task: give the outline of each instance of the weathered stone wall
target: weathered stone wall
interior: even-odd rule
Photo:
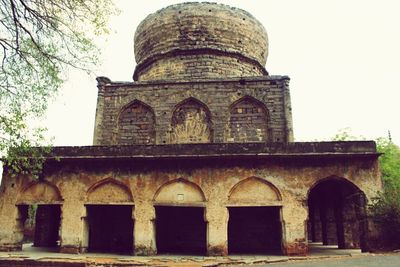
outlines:
[[[257,76],[267,74],[264,68],[268,52],[268,41],[265,29],[254,17],[245,11],[220,4],[204,3],[186,3],[170,6],[150,15],[140,23],[136,31],[134,41],[137,66],[134,75],[135,80],[144,80],[188,79],[192,78],[205,79],[218,77]]]
[[[177,141],[174,137],[176,123],[173,118],[178,106],[182,103],[191,99],[198,102],[204,109],[209,111],[207,122],[208,131],[212,135],[206,140],[217,143],[226,142],[288,142],[293,141],[291,111],[289,89],[289,78],[285,76],[254,77],[254,78],[189,82],[152,82],[114,83],[108,80],[99,83],[98,105],[97,106],[94,139],[94,145],[128,144],[143,143],[142,139],[129,138],[129,130],[133,136],[140,130],[133,130],[132,127],[140,128],[144,134],[149,129],[154,129],[155,137],[144,138],[148,143],[163,144],[189,142],[185,140]],[[134,121],[131,126],[118,127],[118,122],[125,121],[125,115],[122,111],[138,101],[154,112],[156,118]],[[247,115],[238,115],[238,104],[253,107],[248,109],[243,106],[241,112],[245,111]],[[155,125],[149,125],[152,120]],[[241,116],[246,122],[238,118]]]
[[[319,181],[330,176],[348,180],[364,192],[368,199],[372,198],[381,187],[379,172],[376,158],[367,158],[347,157],[345,158],[332,158],[256,159],[235,158],[227,159],[161,159],[129,161],[123,160],[78,160],[55,162],[47,166],[44,179],[58,188],[62,198],[61,245],[62,251],[69,252],[85,251],[87,244],[87,227],[85,223],[85,204],[94,202],[114,204],[125,204],[134,205],[133,217],[135,221],[134,232],[134,248],[136,254],[152,254],[156,253],[154,225],[155,216],[154,205],[158,204],[169,205],[204,206],[208,232],[208,255],[224,255],[228,252],[227,241],[227,227],[229,216],[227,206],[281,206],[283,234],[283,251],[288,254],[303,254],[307,252],[307,237],[306,228],[308,213],[307,202],[309,190]],[[7,176],[3,178],[0,196],[0,225],[1,249],[17,248],[23,236],[14,234],[22,230],[17,224],[18,214],[15,204],[25,188],[29,187],[30,179],[24,178],[12,178]],[[89,197],[97,188],[101,189],[94,198]],[[116,197],[124,193],[125,197]],[[264,196],[259,199],[253,196]],[[100,194],[104,195],[104,202]]]
[[[252,61],[249,60],[238,55],[215,55],[217,52],[205,51],[200,54],[194,54],[194,52],[190,55],[179,53],[171,53],[171,55],[166,55],[162,58],[156,61],[149,62],[136,72],[135,75],[137,75],[139,81],[174,80],[172,79],[189,80],[193,79],[197,80],[219,78],[259,76],[266,74],[265,69]]]

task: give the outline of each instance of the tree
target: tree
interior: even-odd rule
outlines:
[[[21,153],[30,154],[30,147],[43,144],[43,128],[30,128],[28,122],[32,119],[42,116],[47,108],[48,100],[55,96],[63,81],[63,73],[70,67],[88,71],[98,60],[99,52],[91,39],[96,35],[107,33],[107,23],[109,16],[115,12],[115,8],[110,0],[0,0],[0,58],[1,62],[0,81],[0,156],[6,157],[8,164],[17,171],[26,170],[32,162],[26,160],[17,164],[12,164]],[[34,150],[40,154],[44,151]]]
[[[371,201],[369,209],[372,220],[376,223],[380,230],[380,240],[373,242],[373,246],[386,249],[399,248],[400,246],[400,147],[393,143],[389,134],[388,138],[379,138],[376,140],[378,153],[382,153],[379,158],[379,162],[383,186],[383,192],[378,192],[378,196]],[[341,129],[332,139],[336,141],[358,140],[365,138],[352,136],[350,128]]]
[[[400,244],[400,148],[389,139],[383,138],[379,138],[377,141],[377,147],[379,152],[383,153],[380,157],[380,167],[382,176],[382,180],[384,184],[384,191],[379,193],[378,197],[374,199],[370,207],[372,218],[380,228],[382,233],[381,242],[384,247],[391,248],[399,248]]]

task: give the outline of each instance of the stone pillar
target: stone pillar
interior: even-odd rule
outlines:
[[[282,207],[282,213],[284,229],[284,233],[285,240],[283,240],[283,250],[286,255],[306,255],[308,252],[308,245],[306,236],[307,208],[302,205],[302,203],[295,203],[295,206],[286,206]]]
[[[83,238],[86,233],[84,233],[84,222],[83,218],[86,218],[86,209],[83,202],[77,200],[72,198],[65,198],[63,205],[61,207],[61,237],[60,252],[65,253],[69,253],[73,254],[81,252],[81,249],[85,250]]]
[[[322,241],[323,245],[328,245],[327,236],[327,227],[326,210],[326,205],[324,204],[320,206],[319,210],[321,225],[321,233]]]
[[[88,252],[89,242],[89,223],[88,221],[87,210],[85,206],[84,214],[81,219],[82,221],[82,239],[80,251],[81,253],[85,253]]]
[[[360,242],[359,227],[358,222],[355,215],[355,209],[353,201],[349,201],[344,204],[343,209],[343,218],[344,240],[344,247],[342,248],[349,249],[360,248]]]
[[[206,208],[205,215],[205,219],[207,223],[207,256],[226,256],[228,253],[228,222],[229,216],[228,209],[223,206],[211,205],[210,203]]]
[[[326,238],[326,245],[337,245],[337,230],[336,223],[333,206],[331,205],[330,205],[326,207],[326,233],[327,231]]]
[[[157,254],[156,244],[155,229],[155,209],[152,203],[147,201],[145,202],[139,202],[135,203],[134,212],[134,255],[146,256],[153,255]]]
[[[18,193],[21,189],[22,185],[15,180],[18,180],[10,176],[6,175],[6,170],[4,169],[3,176],[0,188],[0,251],[16,251],[22,249],[22,242],[23,236],[24,222],[26,218],[26,214],[20,212],[17,206],[15,206],[16,201]]]
[[[320,208],[317,206],[315,206],[313,214],[313,220],[314,230],[313,242],[322,242],[322,225],[320,217]]]
[[[345,248],[344,235],[343,214],[342,216],[342,205],[341,201],[339,202],[337,202],[334,207],[334,212],[336,223],[337,240],[338,244],[338,248],[341,249]]]

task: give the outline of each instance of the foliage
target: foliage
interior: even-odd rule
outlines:
[[[389,139],[383,138],[379,138],[377,141],[377,147],[379,152],[383,153],[380,157],[380,167],[382,176],[382,180],[384,184],[384,191],[379,193],[378,197],[374,199],[370,207],[371,214],[373,219],[381,229],[382,233],[382,243],[387,247],[396,247],[400,246],[400,148]]]
[[[342,128],[344,129],[340,129],[337,134],[335,134],[332,138],[333,141],[342,141],[359,140],[365,140],[365,138],[361,136],[356,136],[351,133],[351,129],[349,128]]]
[[[17,162],[19,153],[26,154],[31,146],[43,145],[43,128],[31,127],[28,122],[43,115],[47,108],[49,99],[55,96],[63,81],[63,74],[70,67],[88,71],[98,60],[99,51],[95,46],[92,39],[95,35],[107,33],[107,21],[110,15],[116,12],[111,0],[0,0],[0,60],[1,64],[0,79],[0,156],[5,157],[8,164],[12,164],[14,171],[28,167],[28,159],[22,162],[23,167],[13,164]]]
[[[379,138],[376,140],[377,148],[377,152],[382,153],[379,159],[380,167],[384,190],[383,192],[379,192],[377,197],[373,199],[370,208],[371,217],[376,222],[380,229],[382,234],[379,244],[387,248],[396,247],[396,248],[400,247],[400,147],[392,142],[389,134],[389,138]],[[359,140],[365,138],[353,136],[349,127],[341,130],[332,139],[336,141]]]

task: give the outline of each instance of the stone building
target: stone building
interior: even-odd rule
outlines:
[[[186,3],[167,7],[145,18],[137,28],[134,41],[137,66],[133,74],[134,82],[114,82],[104,77],[98,77],[98,96],[93,146],[77,147],[55,147],[47,158],[40,179],[36,180],[28,176],[11,176],[5,167],[0,193],[0,250],[21,250],[29,207],[37,205],[34,246],[58,247],[61,252],[76,253],[89,251],[126,253],[138,255],[151,255],[163,253],[213,255],[224,255],[238,253],[274,253],[292,255],[307,254],[310,240],[336,245],[340,248],[357,248],[368,249],[367,241],[371,231],[366,218],[366,205],[381,187],[375,142],[369,141],[347,142],[294,142],[288,76],[270,76],[265,68],[268,51],[268,41],[265,29],[253,16],[242,10],[224,5],[208,3]]]

